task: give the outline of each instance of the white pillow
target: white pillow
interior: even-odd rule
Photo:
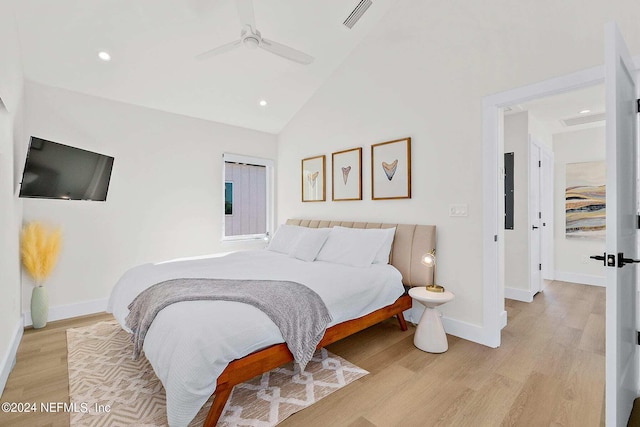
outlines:
[[[267,250],[287,254],[289,254],[301,235],[306,229],[306,227],[282,224],[278,227],[267,248]]]
[[[315,260],[318,254],[328,238],[331,229],[327,228],[308,228],[302,232],[289,254],[289,256],[305,261],[310,262]]]
[[[395,235],[396,227],[391,228],[380,229],[386,232],[384,240],[381,247],[378,251],[374,259],[373,264],[389,264],[389,257],[391,249],[394,239]]]
[[[383,229],[362,229],[346,228],[337,226],[332,228],[328,238],[317,257],[316,260],[336,263],[348,265],[356,267],[367,267],[372,264],[378,252],[387,238],[388,232]]]

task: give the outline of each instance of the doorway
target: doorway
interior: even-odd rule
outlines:
[[[605,280],[603,267],[589,259],[590,255],[604,252],[604,228],[605,214],[604,193],[596,194],[604,188],[605,133],[604,128],[604,85],[596,85],[565,93],[542,98],[505,108],[503,121],[505,153],[509,153],[514,164],[512,197],[513,203],[512,221],[505,222],[504,241],[504,276],[505,298],[529,302],[553,280],[590,285],[603,285]],[[567,189],[575,187],[570,194]]]
[[[640,261],[636,256],[638,244],[637,220],[637,148],[638,140],[637,125],[638,109],[636,100],[640,95],[636,81],[640,58],[631,59],[623,38],[615,23],[608,23],[605,28],[605,62],[607,74],[606,89],[607,117],[609,124],[606,130],[607,204],[609,208],[606,223],[606,254],[593,257],[605,262],[606,269],[606,376],[607,424],[620,425],[626,421],[638,389],[637,366],[636,271],[632,264]],[[511,91],[488,97],[483,100],[483,139],[484,159],[483,190],[484,200],[483,249],[484,253],[483,274],[484,295],[487,335],[499,345],[501,321],[504,317],[504,302],[501,298],[500,289],[503,279],[500,275],[501,255],[504,244],[498,243],[498,237],[504,235],[499,229],[498,177],[495,173],[500,165],[499,153],[501,148],[499,111],[501,107],[514,103],[525,102],[538,97],[585,87],[603,80],[605,67],[603,66]]]
[[[501,330],[506,324],[506,313],[504,303],[504,223],[502,213],[503,188],[502,174],[497,173],[502,167],[502,154],[504,150],[504,141],[502,129],[502,112],[505,107],[520,104],[544,97],[568,92],[602,83],[604,79],[604,67],[600,66],[516,89],[485,97],[483,101],[483,248],[483,301],[484,335],[483,343],[492,347],[499,347],[501,340]]]

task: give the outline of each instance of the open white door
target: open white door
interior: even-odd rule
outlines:
[[[637,258],[637,194],[636,169],[637,155],[636,151],[637,137],[636,121],[637,111],[635,74],[626,45],[615,23],[609,23],[605,30],[606,137],[607,176],[606,193],[606,280],[606,426],[626,426],[634,400],[637,396],[639,380],[638,376],[636,320],[636,264],[631,262]]]
[[[534,295],[542,290],[542,229],[541,194],[541,149],[539,144],[533,140],[531,135],[529,135],[529,182],[528,186],[529,196],[529,230],[530,274],[529,286],[532,295]]]
[[[544,280],[554,280],[555,269],[554,252],[554,157],[553,152],[543,147],[541,155],[542,161],[541,173],[542,171],[541,183],[542,199],[541,197],[542,211],[542,272],[543,278],[542,287],[544,288],[545,284]]]

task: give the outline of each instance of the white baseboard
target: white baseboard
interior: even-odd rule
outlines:
[[[101,299],[97,300],[93,300],[80,303],[58,306],[50,307],[49,312],[48,321],[53,321],[66,319],[80,316],[102,312],[106,310],[108,302],[108,299]],[[24,326],[32,326],[32,321],[30,311],[28,311],[23,314],[24,318]]]
[[[486,336],[487,335],[485,330],[482,326],[447,317],[443,315],[441,318],[444,329],[446,333],[467,340],[490,347],[495,348]],[[425,308],[421,304],[414,301],[412,308],[404,312],[405,319],[414,324],[418,323]]]
[[[504,292],[504,298],[525,302],[532,302],[534,294],[528,290],[519,289],[515,288],[505,287]]]
[[[6,353],[4,354],[0,363],[0,397],[2,396],[8,377],[15,363],[16,353],[23,334],[23,327],[22,322],[19,318],[14,328],[14,332],[12,335],[12,339]]]
[[[484,345],[491,347],[495,347],[485,340],[485,329],[481,326],[443,316],[441,319],[446,333],[464,339]]]
[[[500,313],[500,318],[499,323],[500,321],[500,329],[503,329],[507,324],[507,311],[502,311],[501,315]]]
[[[605,281],[605,277],[601,276],[592,275],[576,273],[556,271],[555,272],[554,276],[556,281],[562,281],[566,282],[582,284],[602,287],[606,286]]]

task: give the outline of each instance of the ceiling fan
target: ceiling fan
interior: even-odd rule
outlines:
[[[251,49],[260,48],[274,54],[295,62],[306,65],[311,63],[314,59],[312,56],[282,44],[263,38],[260,32],[256,29],[253,4],[251,0],[236,0],[238,14],[240,21],[243,25],[243,29],[241,30],[240,39],[220,46],[202,53],[196,56],[197,59],[204,60],[230,51],[243,46]]]

